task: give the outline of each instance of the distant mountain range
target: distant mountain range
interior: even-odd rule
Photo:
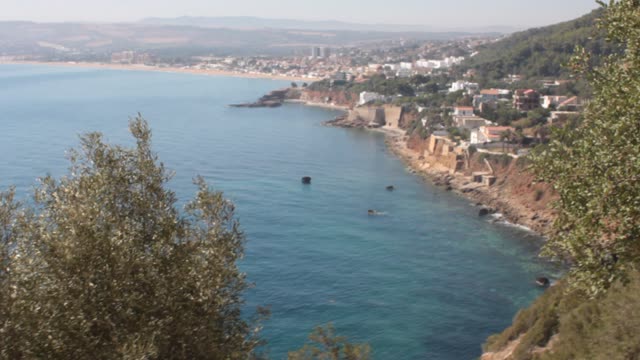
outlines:
[[[199,26],[195,24],[189,24],[188,18],[182,18],[174,23],[165,24],[160,20],[150,20],[140,23],[115,23],[111,24],[81,23],[0,22],[0,56],[37,56],[42,59],[71,60],[97,60],[109,58],[112,52],[127,50],[150,52],[161,57],[182,58],[199,55],[291,55],[295,52],[308,53],[309,46],[343,47],[348,46],[366,46],[392,40],[449,40],[473,35],[467,32],[400,32],[337,30],[316,30],[271,28],[259,27],[260,22],[242,21],[236,18],[227,22],[211,22],[201,19],[212,26]],[[244,27],[240,29],[238,23],[244,23]],[[279,25],[275,19],[271,25]],[[297,24],[289,22],[290,27]],[[323,24],[330,26],[333,22]],[[222,25],[216,28],[213,24]]]
[[[364,24],[329,20],[321,21],[286,19],[276,19],[253,17],[203,17],[184,16],[173,18],[149,18],[141,20],[140,23],[158,25],[191,26],[210,28],[222,28],[251,30],[260,29],[291,29],[302,30],[364,31],[387,32],[458,32],[481,33],[510,33],[521,29],[505,26],[477,27],[437,28],[427,25],[397,24]]]

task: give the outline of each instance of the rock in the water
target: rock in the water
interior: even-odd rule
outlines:
[[[395,189],[396,188],[392,185],[388,186],[386,188],[387,191],[394,191]]]
[[[485,216],[490,215],[492,213],[491,209],[486,207],[482,207],[479,211],[478,215],[482,217]]]
[[[446,191],[450,191],[449,192],[453,190],[453,187],[451,185],[447,185],[446,190]]]
[[[539,277],[537,278],[536,279],[536,284],[541,287],[546,287],[550,285],[550,281],[548,278],[544,277]]]
[[[311,179],[312,181],[311,177],[306,176],[301,179],[301,180],[303,184],[311,184]]]

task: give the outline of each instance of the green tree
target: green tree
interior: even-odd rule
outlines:
[[[249,285],[235,263],[243,256],[244,237],[234,216],[234,207],[221,193],[210,190],[201,178],[196,180],[197,194],[182,214],[176,207],[176,195],[165,187],[171,176],[151,149],[151,132],[144,120],[139,117],[130,121],[130,129],[137,146],[130,148],[106,144],[98,132],[82,136],[80,150],[70,152],[70,174],[57,180],[49,176],[42,178],[31,205],[20,205],[14,201],[12,191],[0,195],[0,358],[99,359],[243,359],[257,357],[259,319],[267,314],[259,309],[253,321],[242,316],[243,292]]]
[[[309,337],[309,343],[305,344],[304,347],[296,351],[289,352],[288,357],[289,360],[366,360],[370,359],[371,348],[366,344],[354,344],[348,343],[345,337],[335,335],[335,328],[330,324],[325,328],[321,327],[317,327]]]
[[[626,49],[623,53],[607,56],[602,64],[594,69],[589,51],[579,49],[572,65],[577,72],[584,75],[589,81],[593,90],[593,98],[586,109],[582,125],[575,129],[566,129],[557,131],[548,147],[542,148],[534,160],[534,169],[541,179],[553,184],[559,195],[557,206],[559,216],[554,226],[554,233],[546,247],[546,253],[567,258],[572,261],[571,280],[572,284],[594,296],[605,290],[618,279],[624,280],[629,270],[637,268],[640,263],[640,135],[640,46],[640,0],[620,0],[600,4],[606,9],[600,26],[605,29],[610,40],[620,44]]]

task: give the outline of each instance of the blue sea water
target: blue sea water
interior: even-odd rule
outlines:
[[[288,350],[300,348],[314,326],[331,323],[352,341],[371,343],[375,359],[476,359],[487,336],[506,328],[517,311],[527,305],[541,292],[532,284],[535,276],[552,274],[556,269],[536,256],[539,238],[514,227],[493,224],[477,216],[477,210],[466,200],[437,188],[407,172],[403,164],[386,149],[381,133],[323,127],[320,123],[337,115],[335,111],[290,104],[276,109],[234,109],[225,105],[255,99],[266,92],[288,84],[279,81],[147,72],[85,69],[19,65],[0,65],[0,188],[16,185],[20,197],[28,197],[38,177],[48,173],[58,176],[66,172],[65,150],[78,144],[78,134],[100,130],[112,143],[132,143],[127,131],[127,119],[139,112],[149,121],[154,133],[154,147],[167,167],[177,172],[171,186],[184,201],[194,195],[193,176],[201,175],[236,204],[238,216],[247,235],[246,256],[241,266],[256,287],[247,292],[248,311],[258,305],[271,305],[272,315],[263,332],[272,359],[285,359]],[[306,175],[313,177],[312,186],[302,186],[299,178]],[[384,212],[384,216],[368,217],[368,208]],[[384,191],[387,184],[396,186],[395,192]]]

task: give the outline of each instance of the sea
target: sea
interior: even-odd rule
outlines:
[[[254,286],[245,293],[247,317],[259,306],[269,306],[272,314],[261,333],[271,359],[286,359],[288,351],[302,347],[313,328],[331,323],[338,333],[351,341],[371,344],[374,359],[416,359],[461,360],[479,358],[485,338],[507,327],[518,310],[527,306],[543,291],[535,286],[536,276],[558,276],[560,269],[537,256],[542,239],[525,230],[478,217],[478,209],[468,200],[434,186],[409,171],[385,146],[383,134],[371,131],[325,127],[322,123],[339,115],[338,111],[293,104],[267,109],[230,108],[228,104],[252,101],[271,90],[288,86],[289,82],[271,80],[156,72],[22,65],[0,65],[0,189],[15,186],[20,198],[29,199],[40,176],[63,176],[68,172],[67,149],[79,146],[79,134],[100,131],[110,143],[132,145],[127,121],[140,113],[153,129],[153,146],[163,163],[176,174],[169,185],[184,203],[195,195],[194,177],[200,175],[236,205],[238,218],[247,237],[246,254],[240,265]],[[312,176],[312,185],[302,185],[302,176]],[[368,209],[379,211],[379,216],[368,216]],[[392,193],[384,189],[389,185],[396,187]]]

